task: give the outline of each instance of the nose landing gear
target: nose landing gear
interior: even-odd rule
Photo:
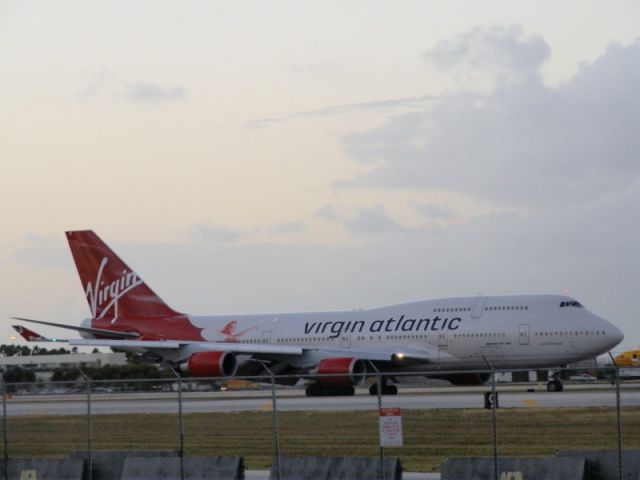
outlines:
[[[562,392],[563,390],[563,384],[560,378],[560,372],[555,372],[552,376],[552,380],[547,383],[547,391],[550,392]]]
[[[381,395],[395,395],[399,392],[397,386],[388,384],[388,379],[385,377],[381,379]],[[370,387],[369,391],[371,395],[378,396],[378,383],[376,380]]]

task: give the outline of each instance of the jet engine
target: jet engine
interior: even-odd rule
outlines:
[[[320,361],[317,368],[317,372],[320,376],[317,381],[325,385],[358,385],[364,383],[366,376],[366,363],[362,360],[356,359],[355,358],[334,358],[324,359]]]
[[[181,371],[193,377],[229,377],[235,374],[237,367],[237,361],[234,353],[221,351],[196,352],[190,356],[188,360],[180,365]]]

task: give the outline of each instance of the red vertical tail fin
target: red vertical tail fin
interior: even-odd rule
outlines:
[[[154,318],[180,315],[165,304],[161,298],[157,296],[135,272],[130,268],[91,230],[66,232],[68,241],[93,318],[114,321],[119,318]]]

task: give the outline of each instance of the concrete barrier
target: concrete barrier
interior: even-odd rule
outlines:
[[[619,458],[617,449],[611,449],[609,450],[561,450],[557,452],[557,457],[573,457],[586,458],[587,462],[587,480],[598,480],[619,479]],[[623,480],[631,479],[635,480],[640,479],[640,450],[622,450]]]
[[[11,480],[82,480],[84,471],[85,464],[84,460],[79,458],[55,459],[28,458],[22,459],[10,459],[8,462],[8,475],[5,477]],[[4,465],[1,466],[1,478],[5,478]]]
[[[586,470],[586,460],[582,458],[565,458],[543,457],[538,458],[526,457],[500,457],[498,461],[498,473],[497,477],[501,480],[585,480]],[[496,477],[494,473],[494,458],[464,457],[446,458],[442,465],[441,480],[494,480]]]
[[[340,479],[359,480],[380,480],[380,459],[367,457],[317,457],[311,456],[289,457],[281,457],[280,470],[280,480],[336,480]],[[384,480],[400,480],[402,476],[402,468],[398,457],[388,457],[384,459],[385,475]],[[271,466],[270,479],[274,480],[278,478],[277,465],[277,459],[274,458]]]
[[[122,475],[125,459],[130,456],[141,457],[177,457],[179,452],[172,450],[155,450],[133,451],[103,450],[96,450],[92,452],[92,464],[93,476],[89,477],[88,466],[88,454],[86,451],[72,452],[70,458],[79,458],[87,460],[87,471],[85,477],[86,480],[90,478],[94,480],[119,480]]]
[[[242,457],[231,456],[229,457],[184,457],[185,480],[194,480],[217,479],[222,480],[244,480],[244,466]],[[178,480],[182,479],[180,459],[175,457],[166,458],[132,457],[125,459],[121,480]]]

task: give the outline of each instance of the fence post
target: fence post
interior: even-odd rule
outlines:
[[[81,370],[83,369],[77,368],[86,383],[87,399],[87,445],[89,480],[93,480],[93,466],[92,443],[92,423],[91,400],[91,396],[92,384],[91,379]]]
[[[496,389],[496,372],[492,365],[487,358],[483,355],[484,360],[491,372],[492,396],[492,421],[493,437],[494,459],[494,480],[498,480],[498,452],[497,429],[497,419],[496,410],[497,406]]]
[[[7,386],[1,374],[0,376],[0,380],[2,383],[3,411],[3,438],[4,460],[4,476],[5,480],[8,480],[8,462],[9,458],[8,453],[8,432],[7,409]]]
[[[378,402],[378,420],[382,406],[382,378],[380,372],[373,362],[369,361],[370,365],[376,373],[377,398]],[[381,480],[385,479],[384,453],[384,448],[381,443],[379,437],[378,441],[380,445],[379,448],[380,466],[380,470]]]
[[[178,373],[173,367],[172,365],[168,364],[168,366],[171,371],[177,379],[178,393],[178,404],[179,426],[179,452],[180,464],[181,480],[185,480],[184,463],[184,425],[183,418],[182,395],[182,377]]]
[[[622,443],[621,414],[621,404],[620,381],[620,375],[619,368],[616,364],[615,369],[616,393],[617,428],[618,452],[619,474],[619,479],[622,480],[623,478],[623,466]]]
[[[382,380],[380,372],[376,370],[377,380],[376,378],[377,384],[377,388],[378,410],[378,418],[382,407]],[[384,447],[380,443],[380,454],[381,476],[381,480],[385,479],[384,451]]]
[[[617,444],[618,456],[619,476],[619,480],[623,480],[623,467],[622,444],[621,414],[620,382],[620,369],[616,362],[614,357],[609,350],[608,354],[612,362],[612,365],[614,369],[614,375],[616,391],[616,404],[617,426]]]
[[[272,407],[274,427],[274,434],[276,465],[276,470],[277,480],[281,480],[281,462],[279,430],[279,421],[277,408],[275,376],[273,372],[264,362],[260,361],[260,362],[263,367],[269,374],[271,380],[272,392]]]
[[[497,429],[497,420],[496,409],[497,405],[496,390],[496,379],[495,377],[496,373],[494,369],[492,369],[492,413],[493,435],[494,459],[494,479],[498,480],[498,452]]]

